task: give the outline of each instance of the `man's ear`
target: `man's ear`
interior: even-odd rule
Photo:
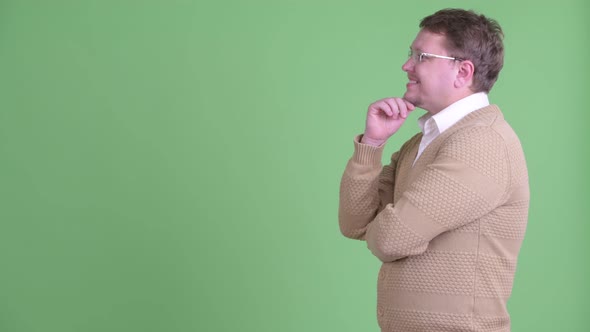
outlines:
[[[473,63],[469,60],[463,60],[459,64],[458,70],[455,82],[455,87],[460,88],[465,86],[470,87],[473,82],[473,77],[475,68]]]

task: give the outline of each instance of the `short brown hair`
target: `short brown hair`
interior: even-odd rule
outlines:
[[[475,69],[472,90],[476,92],[489,92],[496,81],[503,66],[504,51],[503,40],[504,34],[498,22],[494,20],[471,10],[455,9],[444,9],[422,19],[420,23],[421,28],[433,33],[445,34],[448,45],[446,46],[453,57],[469,60],[474,64]]]

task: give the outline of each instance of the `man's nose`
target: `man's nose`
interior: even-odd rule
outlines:
[[[414,65],[414,63],[411,57],[408,57],[408,58],[404,64],[402,65],[401,69],[406,72],[411,71],[413,69]]]

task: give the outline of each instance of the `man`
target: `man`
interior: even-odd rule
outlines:
[[[511,293],[517,258],[524,235],[528,216],[529,192],[527,169],[519,139],[505,120],[498,106],[489,103],[487,94],[494,84],[503,65],[503,33],[497,22],[475,12],[456,9],[444,9],[423,19],[420,24],[421,29],[411,45],[409,58],[402,67],[408,77],[407,89],[402,98],[386,98],[369,105],[364,134],[356,137],[354,154],[347,164],[341,181],[339,216],[340,229],[345,236],[366,241],[371,252],[383,262],[378,278],[377,316],[381,331],[510,331],[510,319],[505,305]],[[392,155],[390,165],[381,167],[382,146],[400,127],[417,106],[428,112],[418,120],[422,131],[403,144],[400,150]]]

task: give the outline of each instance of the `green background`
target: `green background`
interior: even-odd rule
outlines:
[[[528,230],[521,252],[510,309],[513,331],[587,331],[590,325],[588,245],[588,143],[589,6],[587,1],[453,1],[425,0],[417,2],[367,1],[348,4],[341,1],[79,1],[0,1],[0,332],[140,331],[378,331],[375,310],[378,262],[363,243],[346,239],[339,234],[337,215],[339,179],[353,148],[352,137],[363,130],[366,107],[377,98],[402,95],[407,79],[401,68],[421,18],[447,6],[474,9],[497,19],[505,30],[506,62],[490,99],[499,105],[521,138],[529,167],[532,197]],[[387,146],[384,160],[417,130],[418,110]]]

